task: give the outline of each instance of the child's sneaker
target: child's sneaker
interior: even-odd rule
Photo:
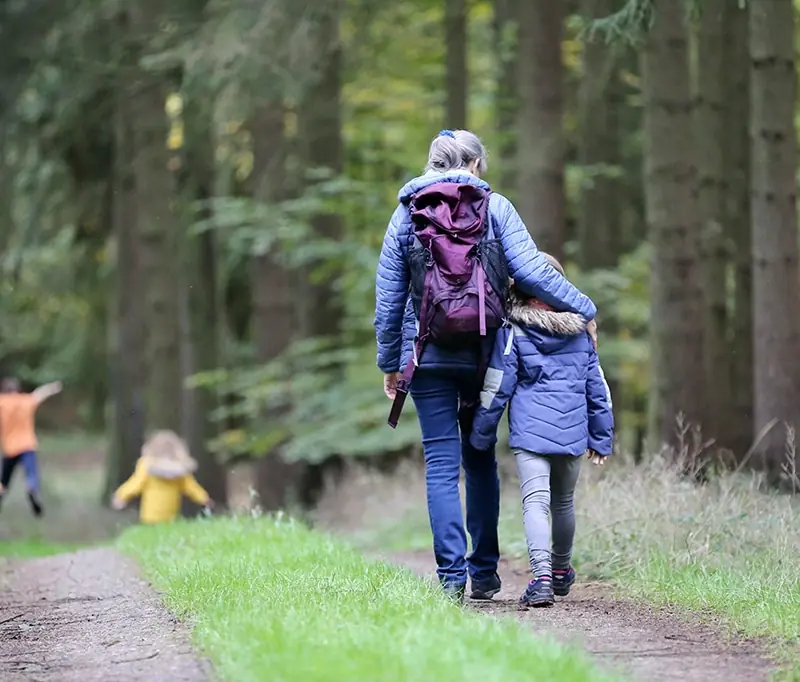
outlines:
[[[551,607],[554,603],[554,599],[553,580],[548,576],[544,576],[533,580],[531,580],[519,601],[520,607],[526,608]]]
[[[495,572],[490,578],[480,581],[472,581],[470,598],[473,600],[491,600],[501,589],[501,580]]]
[[[565,570],[553,570],[553,589],[556,596],[564,597],[568,595],[572,586],[576,579],[576,573],[572,566],[569,566],[569,568]]]

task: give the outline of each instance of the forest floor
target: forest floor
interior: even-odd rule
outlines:
[[[0,678],[5,682],[137,682],[144,680],[179,682],[204,682],[209,679],[209,666],[195,655],[189,644],[189,630],[172,616],[162,604],[160,599],[140,577],[134,562],[110,549],[94,549],[27,560],[14,559],[0,565],[0,639],[3,643],[3,654],[0,658]]]
[[[795,501],[787,497],[760,495],[751,481],[730,478],[700,489],[673,479],[663,469],[612,468],[607,473],[587,472],[579,490],[576,553],[579,581],[571,595],[550,609],[519,612],[515,604],[528,579],[515,487],[506,479],[501,526],[503,592],[491,603],[468,602],[468,610],[505,622],[517,622],[537,635],[549,635],[586,651],[609,675],[644,682],[713,680],[800,680],[797,645],[800,622],[798,578],[794,569],[800,545]],[[50,504],[45,519],[31,519],[19,489],[0,513],[0,640],[6,643],[0,663],[0,679],[14,682],[45,680],[167,680],[179,682],[209,679],[210,667],[191,652],[188,629],[164,608],[161,601],[140,577],[137,567],[113,549],[100,548],[33,559],[110,539],[132,520],[97,508],[101,460],[96,451],[79,456],[77,443],[74,452],[46,454],[42,461]],[[353,471],[327,493],[313,522],[373,556],[431,578],[434,570],[420,468],[411,465],[389,476]],[[174,575],[154,582],[173,612],[194,622],[196,594],[186,588],[197,567],[183,564],[169,569]],[[217,663],[240,644],[211,623],[197,641]],[[143,554],[124,541],[115,545],[137,556],[149,579],[173,558],[156,549]],[[232,679],[245,679],[243,664],[259,670],[266,661],[248,658],[267,654],[237,647]],[[249,473],[242,469],[231,476],[233,496],[243,507],[248,504]],[[259,577],[274,548],[264,547],[254,564]],[[265,607],[259,607],[252,632],[263,634]],[[229,569],[210,562],[208,576]],[[242,540],[241,552],[251,551],[251,540]],[[207,590],[208,577],[197,590]]]
[[[529,581],[529,569],[519,562],[503,560],[500,566],[503,588],[492,602],[467,601],[470,608],[493,617],[513,617],[538,635],[548,634],[565,643],[576,644],[601,661],[601,665],[639,682],[758,682],[768,680],[773,666],[757,643],[729,636],[684,615],[620,598],[604,584],[579,582],[567,598],[558,599],[556,606],[546,609],[519,610],[516,603]],[[431,551],[388,554],[386,558],[408,567],[423,576],[433,576],[435,565]]]
[[[800,680],[798,634],[800,589],[792,564],[798,552],[797,505],[788,497],[759,494],[753,481],[726,478],[704,488],[685,483],[656,463],[652,468],[612,467],[607,471],[585,471],[578,493],[578,531],[574,558],[580,579],[570,595],[550,608],[518,612],[517,601],[530,578],[519,510],[519,494],[512,474],[505,476],[500,524],[502,593],[491,603],[471,602],[468,607],[493,617],[514,618],[538,633],[550,633],[562,641],[577,642],[607,669],[620,670],[629,678],[643,682],[690,681]],[[389,475],[355,472],[328,492],[314,520],[319,527],[343,536],[370,555],[393,561],[433,580],[435,568],[426,511],[423,472],[413,464]]]

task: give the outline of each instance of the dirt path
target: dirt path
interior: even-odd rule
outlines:
[[[109,549],[97,549],[22,562],[0,563],[0,679],[4,682],[165,682],[205,682],[210,679],[210,668],[194,655],[189,644],[188,631],[169,614],[158,598],[141,578],[132,562]]]
[[[758,646],[751,642],[723,637],[711,627],[687,620],[669,612],[615,599],[603,585],[577,584],[569,596],[552,608],[521,611],[517,610],[517,600],[529,580],[526,568],[503,561],[500,568],[503,589],[493,602],[469,602],[472,608],[496,616],[511,616],[541,632],[548,632],[560,640],[578,643],[595,656],[639,682],[756,682],[767,680],[772,666]],[[432,575],[436,569],[432,557],[426,552],[395,555],[383,557],[407,566],[421,575]]]

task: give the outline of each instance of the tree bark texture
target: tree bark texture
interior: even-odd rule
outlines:
[[[698,169],[697,178],[697,199],[701,230],[702,279],[704,298],[704,360],[707,391],[706,400],[706,415],[703,421],[704,436],[715,440],[718,445],[727,446],[730,430],[732,401],[729,368],[728,316],[726,288],[729,257],[725,219],[726,178],[723,155],[726,142],[724,135],[725,72],[730,67],[723,62],[723,47],[725,6],[731,4],[725,0],[705,0],[701,11],[697,45],[698,53],[695,104],[695,126]]]
[[[643,77],[646,212],[653,251],[651,321],[653,336],[653,387],[650,434],[662,443],[677,445],[676,420],[681,413],[689,424],[698,425],[704,411],[703,314],[703,299],[698,267],[699,229],[694,191],[696,175],[692,121],[692,103],[689,78],[687,29],[683,4],[665,0],[655,0],[653,25],[646,40],[642,57]]]
[[[518,207],[522,217],[540,248],[561,260],[566,230],[566,201],[564,181],[565,145],[562,127],[564,78],[561,49],[564,15],[563,3],[553,0],[526,0],[519,5],[519,48],[518,81],[520,104],[518,118],[518,162],[517,189]]]
[[[182,350],[184,371],[184,419],[188,441],[198,464],[197,478],[217,504],[224,507],[227,503],[227,479],[225,471],[207,445],[219,432],[218,425],[212,418],[213,411],[219,406],[219,398],[216,388],[204,386],[192,388],[185,387],[186,379],[195,374],[215,370],[221,365],[220,343],[221,339],[217,290],[218,274],[216,235],[214,230],[207,230],[199,234],[192,234],[191,228],[196,216],[192,208],[196,202],[207,202],[213,195],[215,183],[215,164],[212,116],[205,103],[199,99],[184,98],[184,176],[186,181],[183,190],[185,224],[182,231],[181,251],[185,288],[183,294],[186,308],[187,342]],[[199,217],[209,217],[209,208],[201,208]]]
[[[579,125],[578,156],[583,178],[578,209],[579,260],[583,269],[608,268],[616,265],[622,250],[621,207],[624,201],[621,173],[620,116],[624,101],[624,90],[618,74],[619,51],[616,46],[606,44],[600,36],[590,36],[584,43],[578,105]],[[583,0],[580,14],[590,20],[608,16],[613,13],[615,5],[612,0]]]
[[[344,167],[344,149],[342,135],[341,95],[343,56],[339,32],[340,2],[328,2],[318,17],[313,48],[318,51],[320,71],[307,89],[299,115],[302,164],[306,170],[326,169],[334,175],[340,175]],[[309,283],[302,302],[302,332],[305,337],[330,336],[338,334],[343,313],[341,304],[334,294],[331,277],[324,277],[324,281]],[[343,226],[341,216],[336,213],[323,211],[311,217],[311,230],[318,238],[336,240],[341,238]],[[312,264],[307,270],[313,270],[316,266]]]
[[[272,253],[254,257],[252,265],[252,297],[253,303],[252,334],[258,361],[264,363],[274,360],[287,349],[295,334],[297,315],[297,281],[293,274],[281,264],[279,257]],[[267,204],[279,202],[286,198],[286,172],[287,142],[284,129],[284,107],[282,101],[273,101],[258,107],[254,113],[251,126],[254,142],[253,197]],[[279,447],[263,455],[257,462],[255,483],[261,505],[266,511],[284,508],[292,502],[292,496],[304,469],[304,463],[289,463],[284,460]],[[262,417],[269,421],[280,421],[281,413],[267,413]]]
[[[144,277],[138,219],[138,205],[135,175],[129,161],[134,156],[133,117],[135,109],[131,81],[121,79],[117,84],[114,127],[112,228],[116,247],[116,265],[113,305],[110,317],[115,320],[111,352],[110,383],[114,408],[113,437],[106,468],[106,476],[104,497],[109,499],[113,492],[133,471],[144,440],[145,417],[144,392],[146,376],[143,359],[145,354],[146,332],[144,317],[144,302],[146,282]],[[124,13],[119,20],[120,35],[125,35],[129,29],[128,18]],[[131,55],[125,54],[122,61],[128,68],[132,68]]]
[[[517,121],[519,102],[517,81],[519,24],[518,19],[519,0],[494,0],[494,19],[493,24],[495,54],[497,73],[495,99],[495,116],[498,134],[497,155],[498,180],[497,187],[500,191],[514,198],[516,188],[517,160],[516,152],[517,142]]]
[[[447,98],[446,103],[446,119],[443,127],[451,129],[466,129],[468,113],[468,71],[467,58],[468,36],[468,17],[467,0],[445,0],[445,38],[446,50],[445,89]]]
[[[755,429],[756,433],[775,418],[781,422],[759,444],[767,466],[773,474],[778,472],[784,459],[786,439],[784,424],[796,429],[800,407],[800,365],[798,361],[800,321],[796,197],[797,147],[795,125],[797,78],[795,67],[795,45],[794,9],[792,0],[753,0],[750,4],[751,118],[752,171],[751,194],[753,276],[754,368]]]
[[[732,397],[729,444],[738,458],[743,457],[753,442],[753,321],[752,298],[752,251],[751,246],[749,104],[750,70],[748,44],[748,9],[731,4],[726,7],[723,48],[725,90],[723,163],[725,182],[724,223],[727,237],[734,253],[734,295],[733,308],[729,315],[728,338],[732,339],[727,357]]]
[[[621,46],[607,44],[598,36],[588,36],[583,45],[582,70],[578,93],[578,160],[582,175],[582,180],[579,203],[577,207],[579,259],[583,271],[616,267],[623,248],[622,206],[625,202],[625,189],[622,178],[622,167],[620,118],[624,104],[624,89],[620,78],[619,67]],[[614,12],[613,0],[582,0],[580,12],[588,21],[607,16]],[[621,385],[611,373],[606,373],[617,414],[616,422],[619,427],[621,400]],[[612,335],[616,332],[615,319],[603,318],[603,335]]]
[[[149,429],[170,429],[181,434],[182,376],[180,353],[180,297],[178,271],[180,267],[179,244],[179,223],[172,211],[172,191],[174,184],[168,167],[169,157],[166,143],[169,126],[164,107],[169,90],[163,74],[152,74],[137,68],[134,92],[131,97],[134,146],[132,162],[137,196],[137,223],[142,245],[143,265],[145,273],[145,314],[148,336],[147,425]],[[155,0],[143,0],[130,8],[133,32],[138,37],[153,35],[159,28],[161,5]]]

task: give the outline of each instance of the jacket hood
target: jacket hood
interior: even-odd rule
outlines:
[[[400,203],[407,204],[413,195],[425,188],[433,184],[441,182],[451,182],[459,184],[468,184],[473,185],[485,190],[490,190],[489,184],[475,175],[464,170],[457,170],[443,173],[430,171],[407,182],[400,190],[398,194],[398,200]]]
[[[509,320],[521,326],[524,331],[542,353],[550,353],[558,350],[570,341],[572,337],[586,333],[586,322],[579,314],[568,312],[558,312],[529,305],[513,294],[513,286],[510,295]]]

